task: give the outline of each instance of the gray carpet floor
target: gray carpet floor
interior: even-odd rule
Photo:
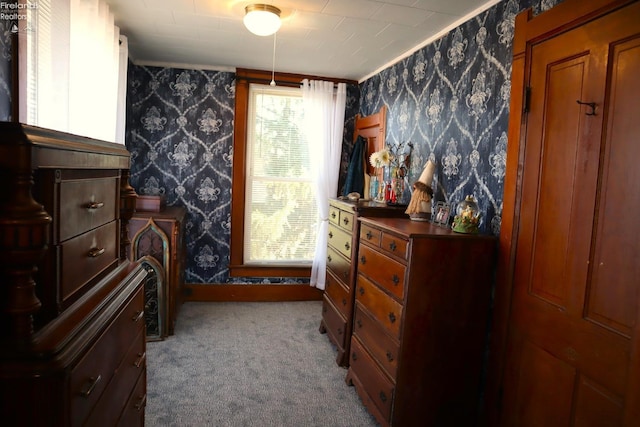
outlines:
[[[215,426],[222,427],[251,426],[304,427],[311,426],[334,427],[365,427],[378,425],[363,406],[353,387],[346,386],[344,379],[347,371],[335,364],[336,351],[325,336],[318,332],[321,316],[321,301],[305,301],[301,302],[217,303],[185,303],[181,308],[177,321],[175,334],[162,341],[147,343],[147,389],[146,426]]]

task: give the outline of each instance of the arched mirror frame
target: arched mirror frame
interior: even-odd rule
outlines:
[[[170,241],[167,235],[156,223],[153,218],[149,218],[147,224],[138,231],[132,238],[131,251],[131,260],[145,263],[158,272],[161,280],[158,281],[157,296],[158,314],[158,334],[151,334],[147,333],[147,341],[163,339],[167,334],[167,330],[168,290],[166,287],[166,278],[170,276],[170,260],[169,245]],[[141,237],[149,232],[154,233],[162,241],[162,263],[150,254],[139,254]],[[153,295],[147,293],[147,287],[145,284],[145,312],[147,305],[152,304]],[[150,321],[155,321],[155,317],[147,319],[147,314],[144,315],[148,325]]]

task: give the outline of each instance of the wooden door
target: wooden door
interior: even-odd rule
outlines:
[[[531,43],[526,56],[525,85],[529,88],[528,111],[523,118],[520,138],[522,174],[518,181],[520,192],[514,244],[513,285],[502,386],[502,426],[599,426],[640,425],[637,415],[638,363],[638,332],[640,276],[640,78],[640,4],[636,3],[538,43]]]

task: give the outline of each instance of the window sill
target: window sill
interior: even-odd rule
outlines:
[[[311,266],[274,266],[252,265],[229,265],[229,275],[232,277],[282,277],[305,278],[310,278]]]

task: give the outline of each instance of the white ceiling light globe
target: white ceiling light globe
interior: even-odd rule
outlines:
[[[245,11],[244,24],[249,31],[259,36],[267,36],[273,34],[278,31],[281,25],[280,15],[281,11],[275,6],[263,4],[254,4],[246,6]]]

